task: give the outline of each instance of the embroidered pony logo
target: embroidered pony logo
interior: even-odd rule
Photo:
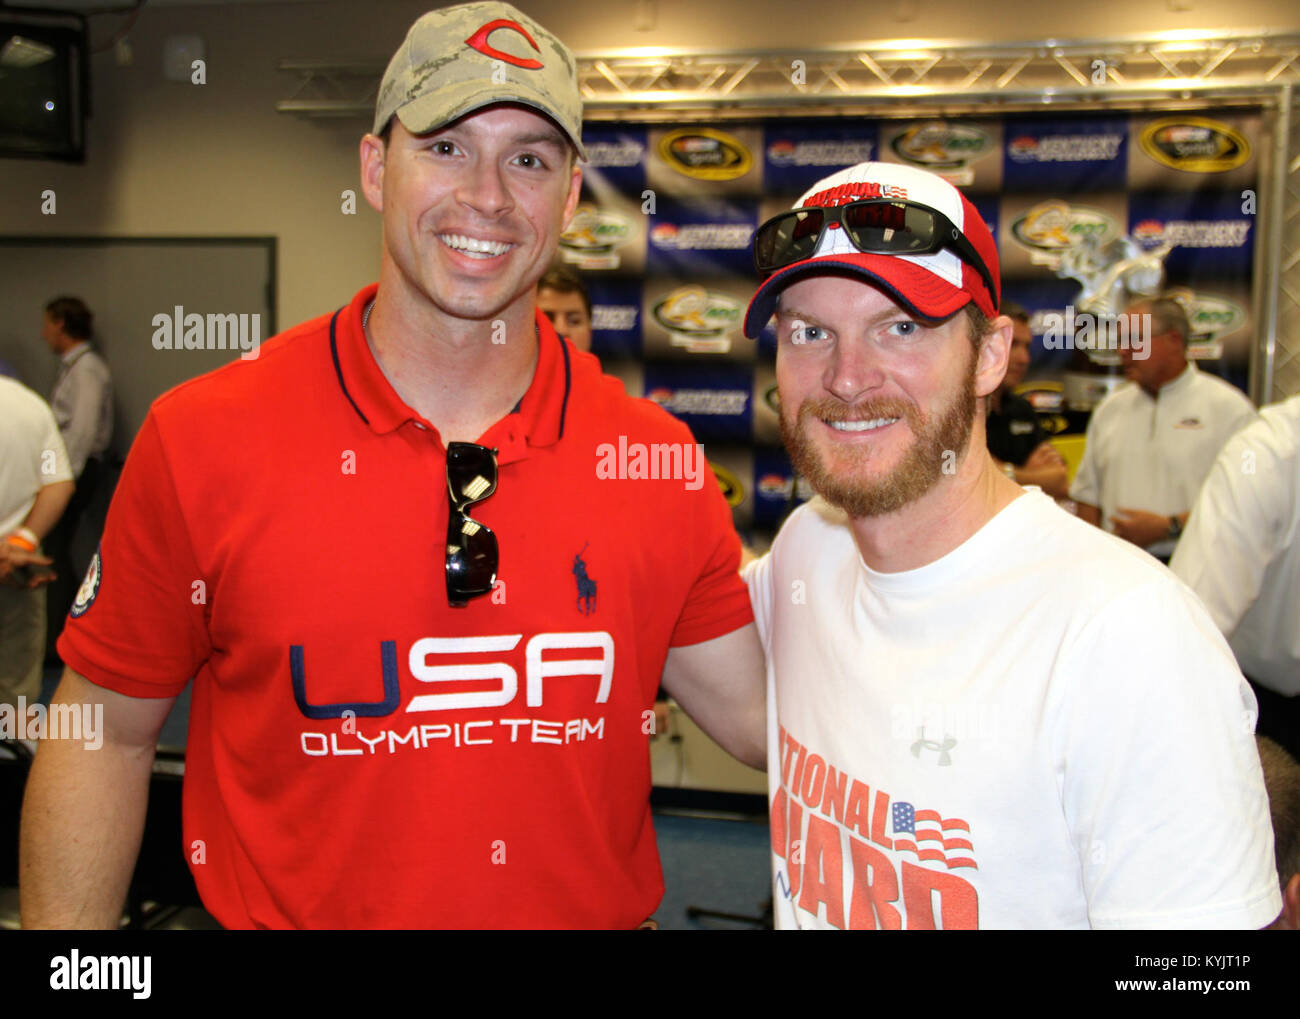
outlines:
[[[580,612],[588,615],[594,613],[597,590],[596,582],[587,575],[587,566],[581,555],[589,545],[589,541],[580,553],[575,555],[572,571],[575,576],[577,587],[577,606]]]

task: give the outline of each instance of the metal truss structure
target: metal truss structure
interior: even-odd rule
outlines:
[[[1300,34],[1198,33],[1093,40],[1006,44],[924,40],[903,40],[829,49],[750,52],[646,49],[577,54],[586,117],[592,120],[712,120],[788,114],[916,118],[1051,109],[1055,112],[1237,107],[1262,109],[1269,132],[1257,141],[1260,163],[1255,295],[1257,334],[1251,367],[1251,393],[1261,405],[1300,392],[1300,132],[1295,105],[1300,98]],[[283,61],[279,69],[299,75],[299,88],[276,109],[301,116],[370,118],[384,64]]]

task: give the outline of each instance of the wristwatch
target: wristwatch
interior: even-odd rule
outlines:
[[[1169,528],[1167,534],[1168,539],[1176,540],[1180,537],[1183,530],[1183,526],[1176,515],[1171,515]]]

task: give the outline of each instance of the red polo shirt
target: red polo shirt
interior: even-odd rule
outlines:
[[[519,405],[478,440],[499,449],[499,489],[470,513],[499,537],[500,587],[463,608],[449,608],[443,575],[448,506],[444,448],[437,430],[400,400],[371,355],[359,321],[374,285],[338,313],[306,323],[264,344],[257,360],[240,361],[174,389],[155,403],[135,442],[108,517],[100,555],[58,646],[65,662],[92,682],[138,698],[174,696],[194,677],[185,787],[184,848],[206,907],[227,927],[633,926],[657,908],[663,882],[648,804],[650,774],[645,724],[668,648],[722,637],[752,620],[728,509],[713,481],[645,480],[608,458],[611,449],[661,442],[695,450],[688,430],[648,401],[633,399],[538,316],[540,352],[535,377]]]

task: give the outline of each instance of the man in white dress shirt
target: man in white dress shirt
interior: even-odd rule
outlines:
[[[1202,372],[1186,357],[1190,327],[1183,307],[1172,299],[1142,300],[1129,306],[1129,336],[1146,336],[1144,344],[1121,347],[1119,353],[1130,381],[1101,402],[1089,420],[1084,455],[1070,490],[1081,518],[1105,528],[1167,562],[1185,525],[1192,502],[1224,443],[1257,417],[1253,405],[1240,390],[1216,376]]]
[[[1258,730],[1300,758],[1300,395],[1262,410],[1259,420],[1229,440],[1210,472],[1191,513],[1187,529],[1170,565],[1173,570],[1197,592],[1232,648],[1244,673],[1253,683],[1260,707]]]
[[[94,333],[92,312],[80,298],[62,295],[45,304],[41,338],[60,359],[60,368],[50,395],[50,404],[64,441],[76,489],[56,527],[46,538],[45,547],[53,558],[58,577],[50,589],[48,608],[48,658],[54,661],[53,643],[59,634],[90,555],[74,555],[74,541],[83,518],[106,474],[105,456],[112,440],[113,402],[111,375],[105,361],[90,343]]]

